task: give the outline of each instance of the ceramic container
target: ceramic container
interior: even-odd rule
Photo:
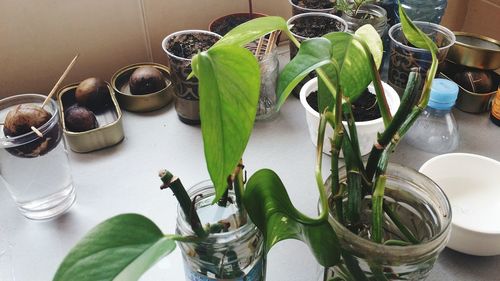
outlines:
[[[317,77],[306,83],[300,90],[300,97],[301,103],[305,110],[306,120],[307,121],[310,138],[315,146],[317,142],[317,140],[319,121],[319,113],[310,106],[307,101],[307,96],[318,89],[317,81]],[[374,120],[360,122],[356,122],[356,126],[361,154],[364,155],[368,154],[376,140],[377,132],[383,131],[384,127],[382,117]],[[399,97],[395,90],[386,83],[382,82],[391,113],[394,115],[399,107],[400,101]],[[323,153],[330,154],[331,149],[331,145],[327,138],[333,135],[333,130],[330,126],[326,126],[325,139],[323,150]],[[374,87],[370,84],[368,88],[371,93],[375,93]],[[343,122],[344,126],[348,126],[346,122]]]

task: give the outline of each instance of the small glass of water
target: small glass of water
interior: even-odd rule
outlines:
[[[22,94],[0,100],[0,148],[0,184],[6,187],[23,215],[31,219],[40,220],[52,218],[65,212],[72,206],[75,200],[75,190],[73,186],[66,147],[63,137],[59,118],[59,112],[56,102],[52,100],[43,108],[53,116],[45,124],[38,128],[43,137],[38,136],[35,132],[30,132],[17,136],[6,136],[4,132],[4,121],[9,111],[22,104],[32,104],[41,106],[46,96],[35,94]]]
[[[256,120],[268,120],[272,119],[276,116],[277,110],[277,96],[276,89],[279,71],[279,65],[278,56],[276,48],[275,48],[263,56],[259,62],[261,74],[261,83],[259,100],[257,110]]]

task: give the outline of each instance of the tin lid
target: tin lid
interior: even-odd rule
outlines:
[[[454,82],[447,79],[437,78],[433,81],[431,88],[430,98],[428,106],[435,109],[450,109],[454,105],[457,98],[459,89],[458,85]]]

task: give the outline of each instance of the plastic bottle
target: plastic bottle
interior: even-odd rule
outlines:
[[[434,79],[431,89],[430,99],[426,108],[412,126],[405,137],[406,142],[417,148],[425,151],[439,154],[454,151],[458,146],[459,142],[458,127],[451,110],[457,98],[459,89],[457,84],[452,81],[445,79]]]
[[[447,6],[447,0],[400,0],[402,6],[407,14],[411,20],[416,21],[424,21],[439,24],[444,14],[445,10]],[[380,5],[386,9],[387,11],[389,22],[391,26],[399,22],[399,16],[398,9],[397,0],[383,0]]]

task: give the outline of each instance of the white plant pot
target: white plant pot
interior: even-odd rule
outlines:
[[[314,78],[306,83],[300,90],[300,101],[305,109],[306,119],[311,140],[315,146],[317,143],[317,138],[319,122],[319,113],[316,111],[308,104],[306,99],[310,93],[318,90],[317,78]],[[384,130],[384,126],[382,118],[368,121],[356,122],[356,126],[361,154],[366,155],[371,151],[372,147],[376,140],[377,132],[381,132]],[[382,83],[390,110],[393,116],[396,112],[400,103],[400,98],[396,91],[386,83],[382,82]],[[328,138],[333,136],[333,130],[329,125],[326,128],[323,152],[330,155],[331,145]],[[373,94],[375,94],[375,90],[372,84],[370,84],[367,89]],[[343,122],[344,126],[347,127],[347,123]]]

